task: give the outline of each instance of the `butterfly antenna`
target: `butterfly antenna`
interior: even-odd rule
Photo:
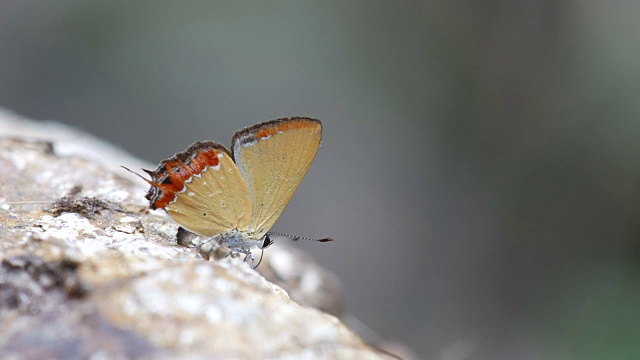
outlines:
[[[269,232],[269,234],[277,235],[287,237],[293,240],[293,241],[304,240],[320,242],[330,242],[334,240],[331,238],[314,239],[295,235],[279,233],[275,232]]]

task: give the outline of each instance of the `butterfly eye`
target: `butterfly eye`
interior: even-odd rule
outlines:
[[[261,248],[263,249],[268,247],[274,243],[272,239],[270,238],[269,234],[266,234],[264,238],[263,244],[262,244]]]

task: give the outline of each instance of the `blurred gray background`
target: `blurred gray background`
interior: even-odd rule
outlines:
[[[265,120],[294,115],[320,118],[325,126],[323,145],[307,177],[274,230],[314,237],[334,237],[332,244],[299,243],[343,281],[348,310],[384,338],[405,343],[426,359],[625,359],[640,358],[640,80],[640,1],[491,0],[369,1],[49,1],[0,1],[0,105],[34,119],[54,119],[83,128],[155,163],[199,140],[212,139],[228,144],[235,129]]]

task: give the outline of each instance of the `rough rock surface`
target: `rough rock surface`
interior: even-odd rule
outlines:
[[[366,344],[336,317],[342,311],[338,282],[310,260],[283,245],[272,247],[260,268],[270,282],[239,259],[205,260],[196,248],[176,244],[177,226],[162,212],[148,210],[144,195],[146,188],[139,179],[133,179],[118,165],[154,167],[139,161],[95,138],[56,123],[34,122],[0,111],[0,325],[0,358],[5,359],[126,359],[299,358],[390,358],[382,352]]]

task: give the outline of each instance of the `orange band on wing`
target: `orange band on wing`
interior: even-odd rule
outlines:
[[[214,167],[219,165],[219,154],[225,153],[230,156],[228,150],[220,144],[213,142],[196,142],[186,150],[173,156],[174,157],[162,161],[155,171],[149,173],[153,179],[147,182],[151,185],[146,197],[150,202],[151,209],[164,208],[175,199],[176,193],[180,192],[185,186],[185,183],[194,176],[201,174],[207,166]]]
[[[272,136],[280,132],[285,132],[290,130],[308,128],[313,127],[318,125],[314,122],[306,121],[307,119],[298,121],[294,121],[278,122],[270,126],[267,126],[261,129],[256,132],[256,136],[258,139],[266,137]]]

